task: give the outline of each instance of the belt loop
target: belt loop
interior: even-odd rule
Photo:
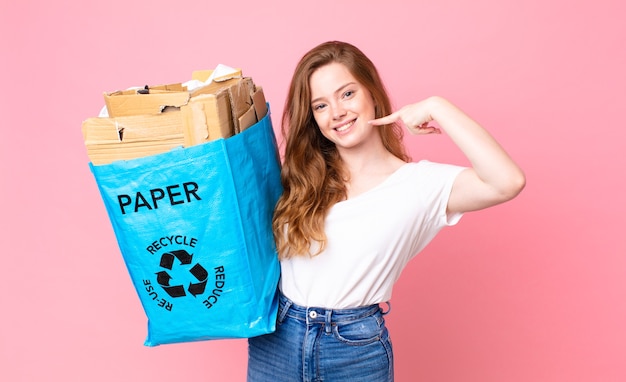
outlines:
[[[386,315],[390,313],[391,311],[391,304],[389,301],[385,302],[386,306],[387,304],[387,309],[385,312],[381,307],[381,313],[382,315]]]
[[[281,294],[281,299],[284,300],[284,306],[281,307],[280,301],[279,304],[279,312],[277,320],[278,323],[282,323],[289,309],[293,303],[292,301]]]
[[[330,310],[326,310],[325,319],[325,332],[328,334],[332,333],[331,332],[332,311],[332,310],[328,309]]]

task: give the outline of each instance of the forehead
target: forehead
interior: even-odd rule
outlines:
[[[313,99],[321,97],[331,97],[339,89],[345,85],[351,83],[360,84],[344,64],[334,62],[323,66],[315,70],[310,77],[309,84],[311,91],[311,98]]]

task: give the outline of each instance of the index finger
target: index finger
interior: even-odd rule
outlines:
[[[380,118],[369,121],[367,122],[372,125],[379,126],[393,123],[399,120],[399,116],[396,111],[393,113],[388,115]]]

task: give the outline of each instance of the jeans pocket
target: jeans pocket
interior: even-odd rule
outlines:
[[[379,313],[353,321],[338,323],[334,325],[333,330],[335,337],[340,341],[347,344],[356,346],[360,345],[364,345],[380,340],[385,330],[384,319],[375,316],[379,315]]]

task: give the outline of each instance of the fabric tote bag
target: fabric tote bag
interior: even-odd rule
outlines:
[[[278,304],[276,292],[280,271],[271,226],[273,210],[281,191],[279,158],[269,112],[263,119],[244,131],[231,137],[147,157],[101,165],[90,164],[115,233],[125,263],[148,320],[146,346],[203,340],[252,337],[274,331]]]

